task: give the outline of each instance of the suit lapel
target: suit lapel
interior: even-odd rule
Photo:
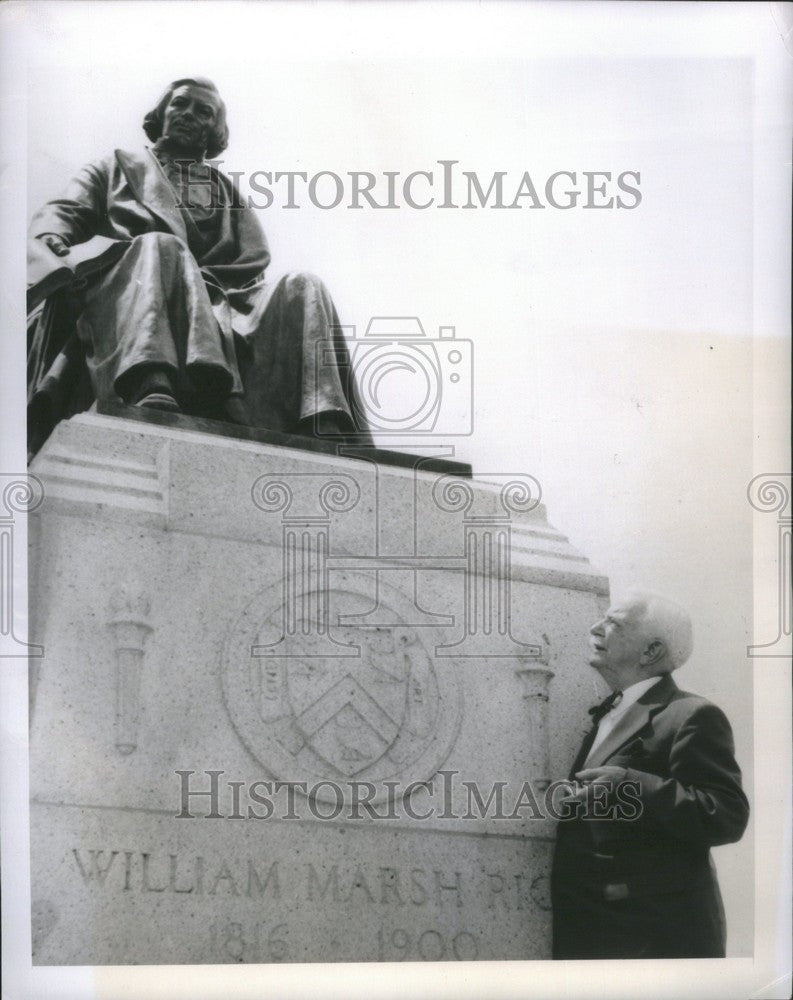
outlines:
[[[629,708],[619,720],[612,731],[586,762],[585,768],[600,767],[640,730],[646,725],[653,715],[668,704],[678,689],[670,674],[666,674],[661,680],[641,696],[639,700]]]
[[[183,215],[177,203],[176,194],[159,167],[153,155],[147,150],[145,159],[117,149],[114,154],[137,200],[164,223],[169,231],[187,243],[188,239]]]

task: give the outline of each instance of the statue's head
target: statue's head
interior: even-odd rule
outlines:
[[[155,142],[164,135],[169,122],[179,118],[181,107],[188,101],[191,105],[197,101],[199,112],[203,114],[202,108],[211,109],[211,114],[207,115],[205,123],[197,122],[204,132],[206,145],[202,152],[209,158],[214,158],[226,149],[229,137],[225,106],[214,83],[203,77],[177,79],[169,85],[155,108],[145,115],[143,123],[144,131],[149,139]],[[185,114],[189,117],[194,116],[194,107],[185,108]]]

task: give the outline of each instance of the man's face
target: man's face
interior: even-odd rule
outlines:
[[[163,135],[172,145],[193,153],[203,153],[207,147],[211,131],[217,120],[220,106],[217,98],[213,92],[192,84],[184,84],[175,89],[164,111],[163,126]]]
[[[607,682],[618,688],[625,686],[625,682],[633,682],[639,678],[635,676],[639,668],[641,657],[652,640],[648,623],[645,618],[644,607],[640,602],[630,600],[612,605],[603,617],[590,628],[590,665],[600,673]]]

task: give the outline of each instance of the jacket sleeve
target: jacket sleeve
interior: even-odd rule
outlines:
[[[109,171],[108,162],[104,160],[84,166],[70,181],[62,197],[47,203],[33,215],[29,229],[29,237],[34,238],[49,233],[60,235],[69,246],[84,242],[103,231],[106,212]]]
[[[705,701],[696,707],[675,732],[669,754],[669,776],[661,776],[631,768],[627,769],[625,779],[638,783],[643,807],[642,824],[647,830],[647,824],[693,846],[710,847],[738,841],[744,833],[749,818],[749,806],[741,785],[741,773],[734,756],[734,744],[731,728],[725,714],[716,706]]]

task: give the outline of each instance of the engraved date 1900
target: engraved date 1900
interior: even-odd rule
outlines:
[[[453,935],[445,935],[434,929],[413,932],[401,928],[397,928],[389,932],[379,928],[377,934],[377,961],[439,961],[448,960],[469,961],[477,959],[478,951],[476,938],[468,931],[461,931]]]

